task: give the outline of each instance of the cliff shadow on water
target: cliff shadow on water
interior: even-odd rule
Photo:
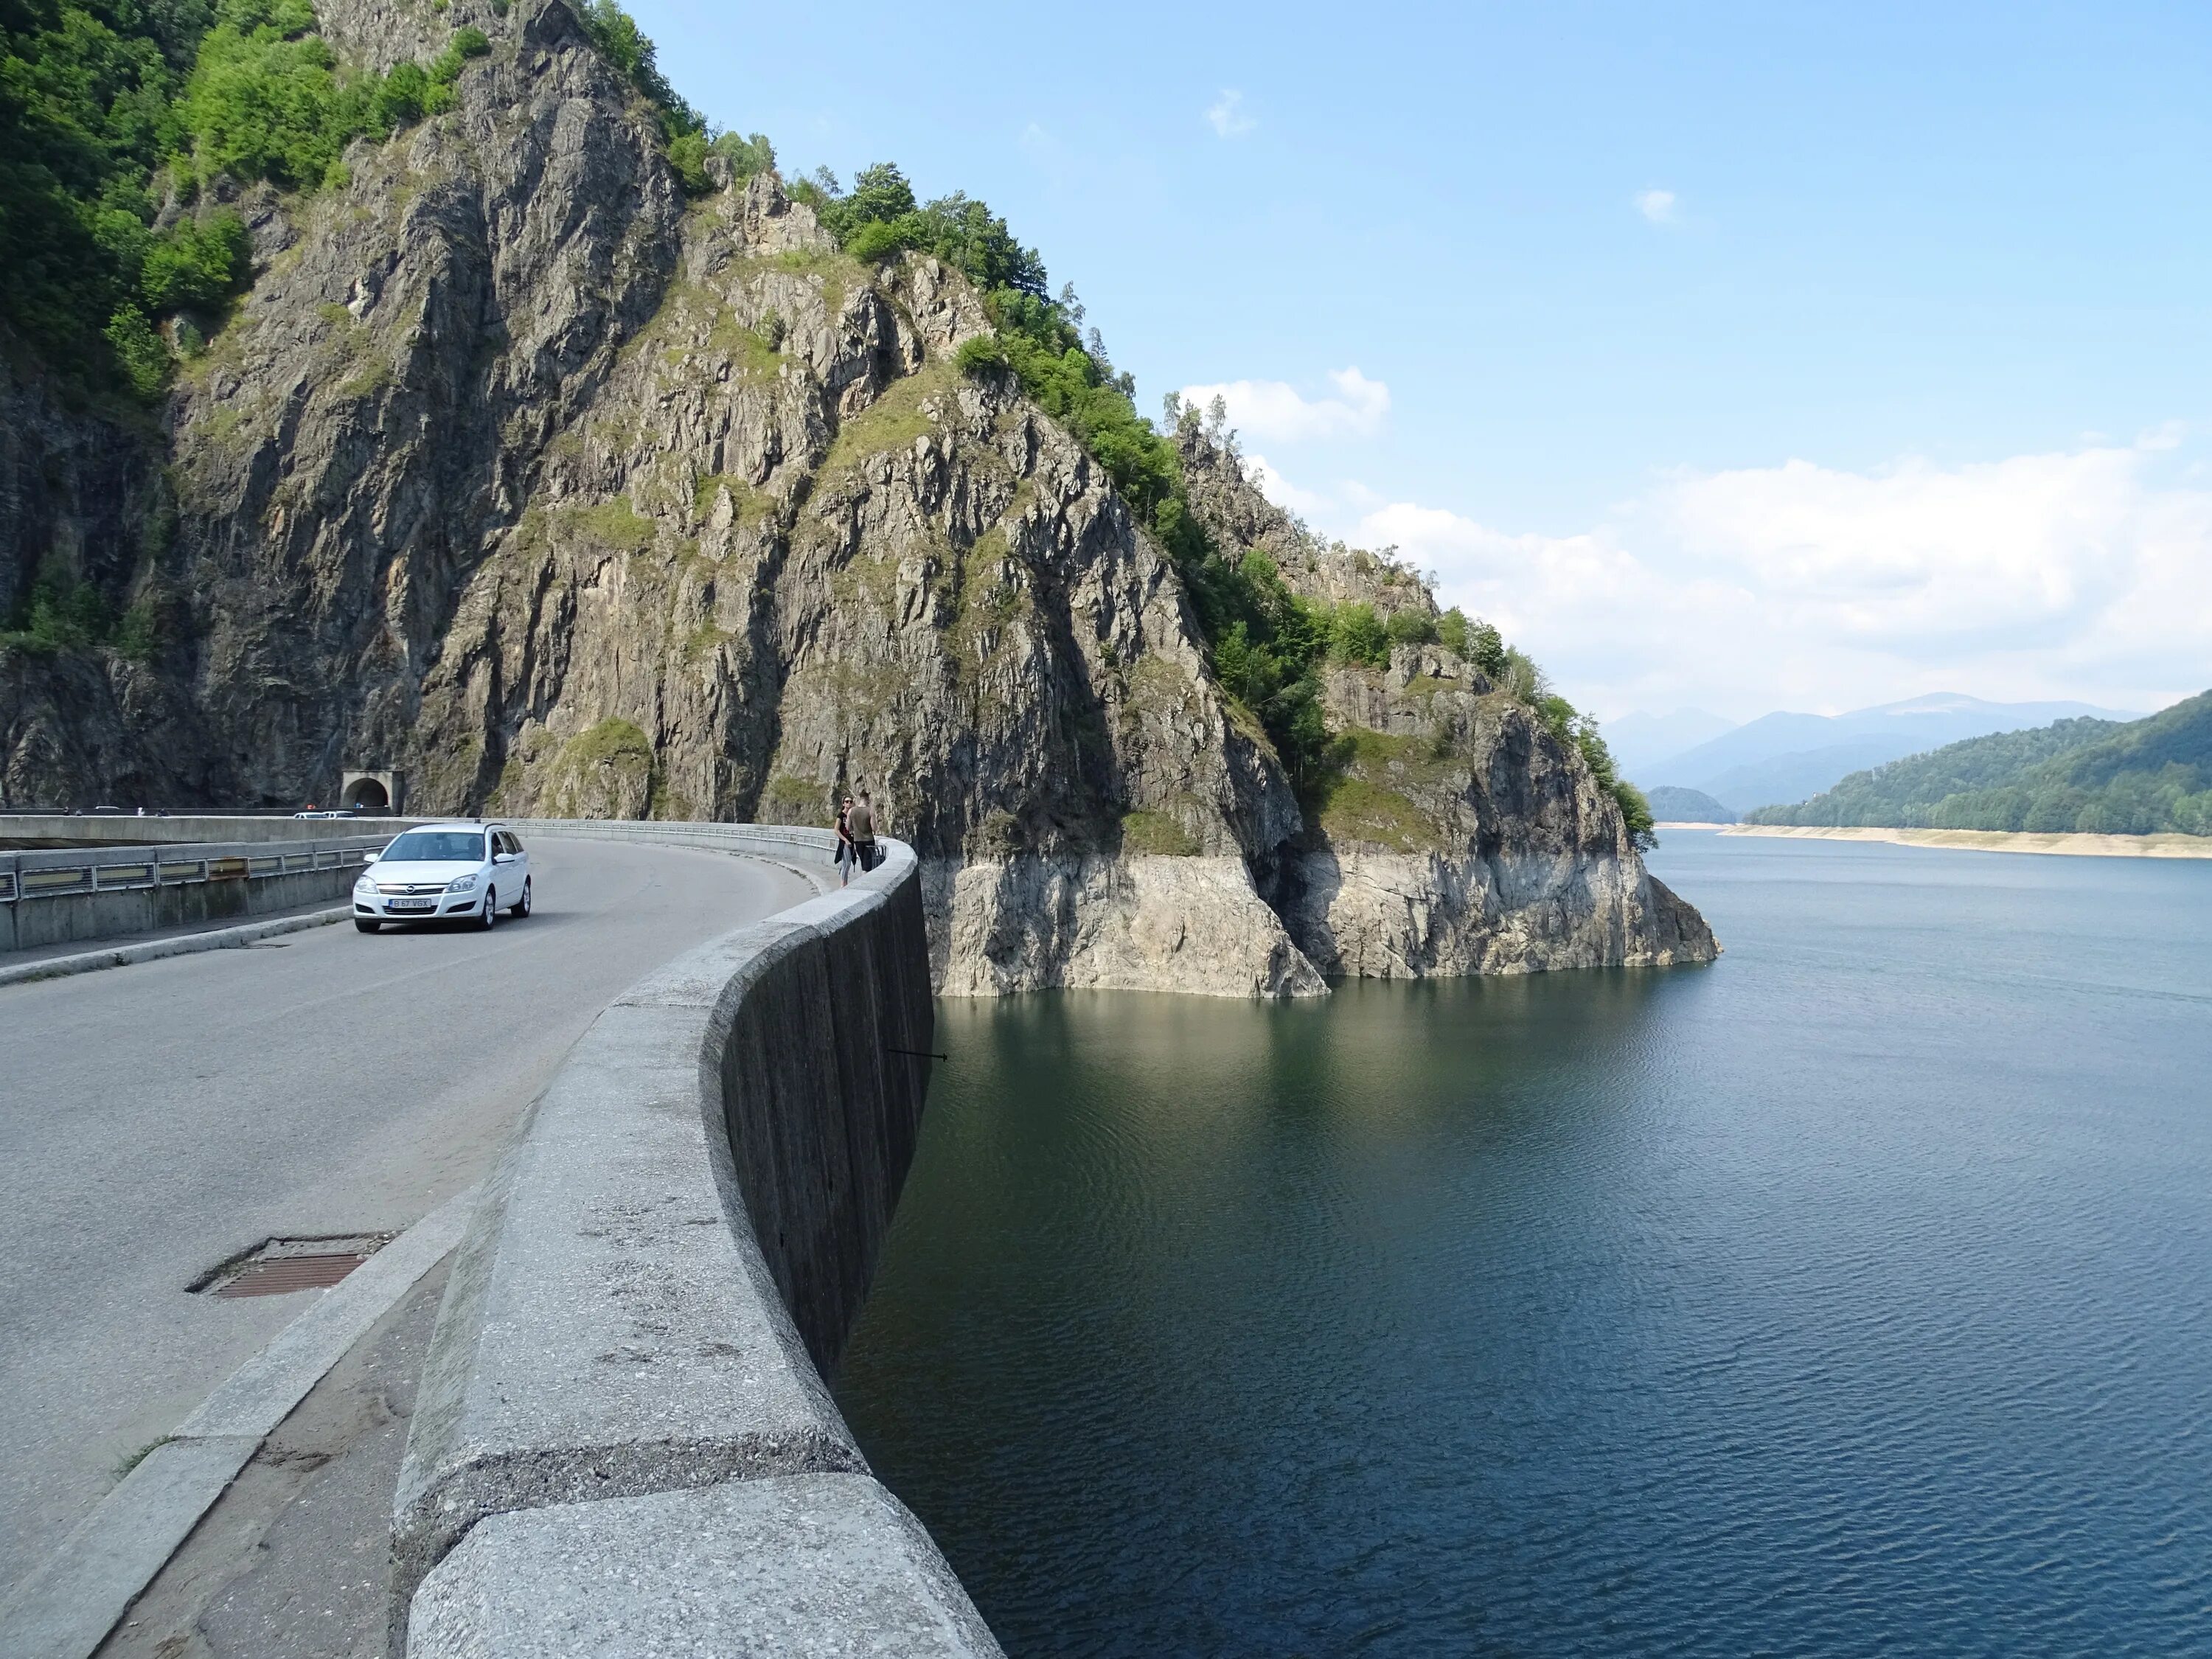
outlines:
[[[934,1079],[928,1127],[837,1390],[874,1468],[921,1514],[1012,1652],[1340,1652],[1379,1623],[1401,1632],[1389,1651],[1455,1651],[1432,1571],[1486,1504],[1466,1486],[1467,1417],[1500,1432],[1480,1392],[1462,1394],[1449,1366],[1467,1349],[1516,1350],[1498,1328],[1534,1280],[1500,1276],[1509,1240],[1548,1215],[1547,1233],[1615,1237],[1642,1107],[1632,1091],[1591,1091],[1561,1113],[1559,1091],[1588,1076],[1626,1073],[1705,975],[1623,969],[1574,975],[1346,985],[1327,1001],[1255,1004],[1187,997],[1077,992],[939,1003],[939,1037],[952,1058]],[[1462,1613],[1482,1598],[1451,1571]]]

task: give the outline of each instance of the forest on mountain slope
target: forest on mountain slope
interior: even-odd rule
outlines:
[[[1793,805],[1765,807],[1748,815],[1747,822],[1780,825],[1953,829],[2011,831],[2140,835],[2167,832],[2212,836],[2212,692],[2205,692],[2141,721],[2124,723],[2080,718],[2039,728],[1973,738],[1853,775],[1822,794]]]

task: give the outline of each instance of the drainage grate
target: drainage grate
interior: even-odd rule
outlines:
[[[263,1297],[334,1286],[397,1235],[377,1233],[316,1238],[269,1239],[252,1250],[222,1265],[190,1287],[192,1291],[221,1297]]]

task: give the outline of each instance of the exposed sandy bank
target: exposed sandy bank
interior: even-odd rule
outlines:
[[[1850,840],[1994,852],[2075,855],[2212,859],[2212,838],[2172,834],[2136,836],[2077,833],[2059,834],[1947,830],[1740,824],[1722,828],[1722,834]]]

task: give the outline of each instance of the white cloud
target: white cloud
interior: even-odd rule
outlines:
[[[1387,384],[1367,377],[1354,365],[1327,375],[1338,395],[1309,399],[1286,382],[1251,380],[1185,386],[1180,393],[1185,401],[1206,409],[1217,396],[1226,404],[1230,424],[1243,434],[1265,441],[1286,442],[1371,435],[1380,430],[1391,404]]]
[[[1655,188],[1640,191],[1633,199],[1637,210],[1646,220],[1655,224],[1665,225],[1677,222],[1679,202],[1674,191]]]
[[[1546,665],[1571,697],[1607,714],[1700,702],[1747,717],[1781,707],[1828,712],[1944,690],[2004,700],[2067,697],[2145,709],[2212,684],[2212,490],[2193,486],[2159,429],[2137,447],[2097,446],[1950,468],[1913,459],[1856,473],[1806,463],[1667,477],[1585,532],[1563,535],[1511,533],[1444,509],[1402,500],[1358,504],[1352,489],[1277,497],[1358,545],[1395,544],[1415,565],[1440,572],[1440,599],[1491,618]],[[1287,489],[1270,470],[1265,488]]]
[[[1254,131],[1258,124],[1256,118],[1246,109],[1243,93],[1232,88],[1224,88],[1206,112],[1206,118],[1218,137],[1225,139],[1240,137]]]
[[[1335,498],[1326,492],[1302,489],[1289,481],[1262,455],[1254,451],[1243,456],[1245,474],[1273,503],[1301,516],[1310,518],[1326,512],[1336,505]]]

